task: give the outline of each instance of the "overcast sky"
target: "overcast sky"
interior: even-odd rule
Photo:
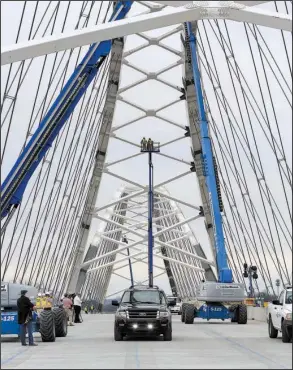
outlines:
[[[2,178],[8,173],[18,154],[16,148],[21,147],[29,120],[30,111],[27,106],[32,107],[38,80],[33,76],[39,73],[41,63],[35,63],[33,72],[29,75],[21,92],[12,123],[9,138],[9,144],[5,153],[2,169]],[[283,217],[291,230],[290,222],[277,166],[268,143],[256,122],[256,118],[252,116],[258,148],[262,160],[267,181],[279,207],[284,210]],[[181,136],[182,130],[155,118],[147,118],[116,132],[118,136],[138,143],[142,136],[150,137],[162,143]],[[237,62],[259,104],[263,107],[243,24],[228,22],[229,33]],[[181,94],[155,81],[149,81],[122,94],[124,98],[148,109],[156,109],[179,97]],[[272,73],[266,66],[278,124],[282,137],[285,152],[291,169],[292,145],[292,111]],[[127,58],[132,63],[144,70],[155,72],[175,62],[179,57],[156,46],[151,46]],[[206,27],[218,70],[222,88],[235,115],[235,120],[240,119],[225,57],[207,22]],[[14,43],[23,2],[1,2],[1,40],[3,46]],[[291,90],[292,83],[280,31],[270,29],[260,28],[267,44]],[[176,197],[197,206],[202,205],[195,174],[190,175],[167,185],[167,189]],[[133,181],[146,185],[148,172],[146,157],[141,156],[111,167],[111,171]],[[156,155],[154,160],[155,172],[155,184],[186,171],[187,166]],[[227,128],[229,137],[231,138],[228,119],[222,120],[212,86],[203,68],[204,84],[212,114],[221,133]],[[104,173],[96,206],[107,205],[123,182]],[[137,148],[117,140],[110,139],[106,163],[137,153]],[[139,116],[138,111],[121,102],[117,102],[113,124],[116,127]],[[186,138],[165,148],[163,152],[191,162],[190,147],[190,139]],[[161,112],[163,116],[181,125],[188,125],[185,102],[181,102]],[[244,172],[248,179],[251,197],[262,218],[264,217],[256,181],[246,159],[243,162]],[[189,224],[203,247],[208,257],[212,256],[209,242],[202,219]],[[122,65],[120,88],[128,85],[141,78],[142,74]],[[177,86],[182,86],[182,67],[180,66],[169,71],[162,76],[163,79]],[[77,1],[72,6],[66,30],[74,27],[81,2]],[[108,292],[112,293],[125,287],[125,280],[113,275]],[[145,42],[142,38],[134,35],[126,38],[125,52]],[[147,278],[147,265],[135,264],[134,270],[135,280],[143,280]],[[180,51],[181,45],[179,33],[164,40],[164,44]],[[235,196],[239,212],[245,217],[241,194],[236,189]],[[274,135],[277,131],[272,109],[268,103],[268,112]],[[94,220],[90,233],[88,244],[92,241],[100,221]],[[156,36],[165,33],[173,27],[147,32],[147,35]],[[156,283],[168,290],[169,285],[166,277],[157,279]],[[289,248],[284,246],[289,270],[292,270],[291,256]],[[261,70],[261,64],[256,45],[252,44],[257,66]],[[288,55],[292,56],[292,42],[289,42],[289,34],[285,33]],[[194,211],[182,205],[185,217],[190,217]],[[259,8],[274,10],[273,3],[259,6]],[[26,13],[27,20],[31,16],[34,2],[29,2],[30,11]],[[266,83],[263,72],[258,73],[263,87]],[[145,9],[137,5],[130,12],[135,13]],[[7,76],[9,66],[2,67],[2,76]],[[283,80],[281,83],[291,101],[291,96]],[[290,188],[286,185],[290,205],[292,204]],[[96,15],[92,15],[88,27],[94,24]],[[271,261],[273,279],[278,277]],[[27,32],[22,32],[20,38],[27,39]],[[64,15],[67,1],[61,3]],[[45,8],[48,2],[40,2],[40,7]],[[240,155],[244,158],[244,153],[238,143]],[[233,155],[236,159],[236,148],[231,148]],[[205,33],[201,23],[200,28],[202,37]],[[3,128],[4,137],[7,131],[7,123]],[[266,91],[265,101],[269,102],[269,96]],[[128,269],[124,268],[121,273],[128,274]],[[2,92],[5,79],[1,78]],[[208,51],[207,39],[203,43]],[[283,3],[279,5],[280,10],[284,10]],[[251,135],[247,118],[245,122]],[[252,145],[252,149],[256,155],[256,147]],[[50,63],[48,64],[47,71],[48,79]],[[291,3],[287,2],[291,13]],[[62,25],[60,20],[59,30],[60,33]],[[43,80],[43,90],[46,84]],[[208,59],[212,61],[210,53]],[[12,263],[11,274],[14,269]],[[3,147],[3,138],[0,143]],[[241,104],[244,111],[243,100]]]

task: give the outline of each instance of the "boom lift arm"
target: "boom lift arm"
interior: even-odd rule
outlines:
[[[194,97],[196,104],[192,103],[196,108],[196,120],[194,123],[196,130],[199,134],[200,143],[197,143],[197,156],[201,155],[201,161],[204,168],[203,173],[206,181],[201,182],[208,199],[208,213],[212,223],[213,237],[210,238],[214,248],[218,274],[218,281],[204,281],[197,286],[195,300],[182,304],[182,321],[186,324],[193,324],[195,318],[208,319],[219,319],[224,320],[228,319],[239,324],[247,324],[247,307],[243,303],[245,295],[244,292],[244,284],[233,282],[232,271],[228,265],[222,222],[221,209],[221,198],[220,193],[217,188],[217,175],[205,109],[201,83],[200,73],[198,65],[195,30],[198,25],[193,22],[184,24],[185,32],[185,42],[187,58],[187,63],[185,63],[189,70],[188,75],[193,77],[188,82],[194,89]]]
[[[187,42],[189,43],[194,81],[197,102],[199,119],[200,132],[202,148],[202,156],[209,198],[209,202],[213,221],[214,239],[216,254],[216,259],[218,274],[218,282],[223,283],[232,283],[232,270],[228,267],[227,256],[225,246],[223,229],[222,224],[222,220],[217,189],[216,177],[214,165],[213,154],[207,119],[205,111],[203,95],[201,86],[200,73],[197,60],[196,37],[192,31],[191,22],[186,23]]]
[[[48,150],[61,130],[90,84],[94,79],[111,50],[112,40],[109,40],[92,44],[81,62],[77,67],[60,93],[28,143],[16,161],[14,165],[1,186],[1,219],[5,218],[7,215],[11,215],[21,202],[25,190],[31,177]],[[114,9],[109,21],[121,20],[125,18],[131,7],[133,1],[117,1]]]

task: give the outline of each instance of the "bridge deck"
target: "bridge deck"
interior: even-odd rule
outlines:
[[[280,338],[273,340],[268,337],[266,323],[251,321],[246,325],[241,325],[215,321],[210,323],[203,321],[197,322],[193,325],[185,325],[181,323],[178,316],[173,317],[173,342],[166,342],[159,340],[128,340],[121,342],[113,342],[113,315],[84,315],[84,323],[69,328],[69,332],[67,338],[57,338],[56,343],[41,343],[38,333],[35,340],[40,346],[33,348],[24,348],[14,339],[2,338],[1,351],[1,369],[38,369],[42,368],[53,369],[164,369],[206,369],[210,368],[227,369],[292,369],[292,344],[283,344]]]

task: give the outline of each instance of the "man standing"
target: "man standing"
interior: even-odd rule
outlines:
[[[69,298],[67,293],[63,295],[65,296],[64,297],[62,301],[65,312],[66,312],[69,323],[69,326],[74,326],[74,324],[72,322],[72,300]]]
[[[142,151],[146,151],[147,149],[147,141],[144,136],[143,139],[141,141],[141,149]]]
[[[80,318],[81,306],[82,302],[80,298],[79,299],[79,294],[76,294],[74,298],[73,305],[74,305],[75,317],[74,323],[81,323]]]
[[[29,346],[38,346],[34,342],[32,324],[32,311],[34,307],[33,303],[30,300],[26,295],[27,294],[27,290],[22,290],[21,293],[21,297],[17,300],[18,314],[18,323],[20,326],[20,334],[21,342],[22,346],[26,346],[26,331],[27,331],[29,339]]]

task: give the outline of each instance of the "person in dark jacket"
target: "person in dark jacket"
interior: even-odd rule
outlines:
[[[18,323],[20,326],[20,337],[22,346],[26,346],[26,332],[28,333],[29,341],[29,346],[38,346],[34,342],[32,324],[32,311],[34,307],[33,303],[30,300],[26,295],[27,291],[22,289],[21,293],[21,297],[17,300],[18,314]]]

